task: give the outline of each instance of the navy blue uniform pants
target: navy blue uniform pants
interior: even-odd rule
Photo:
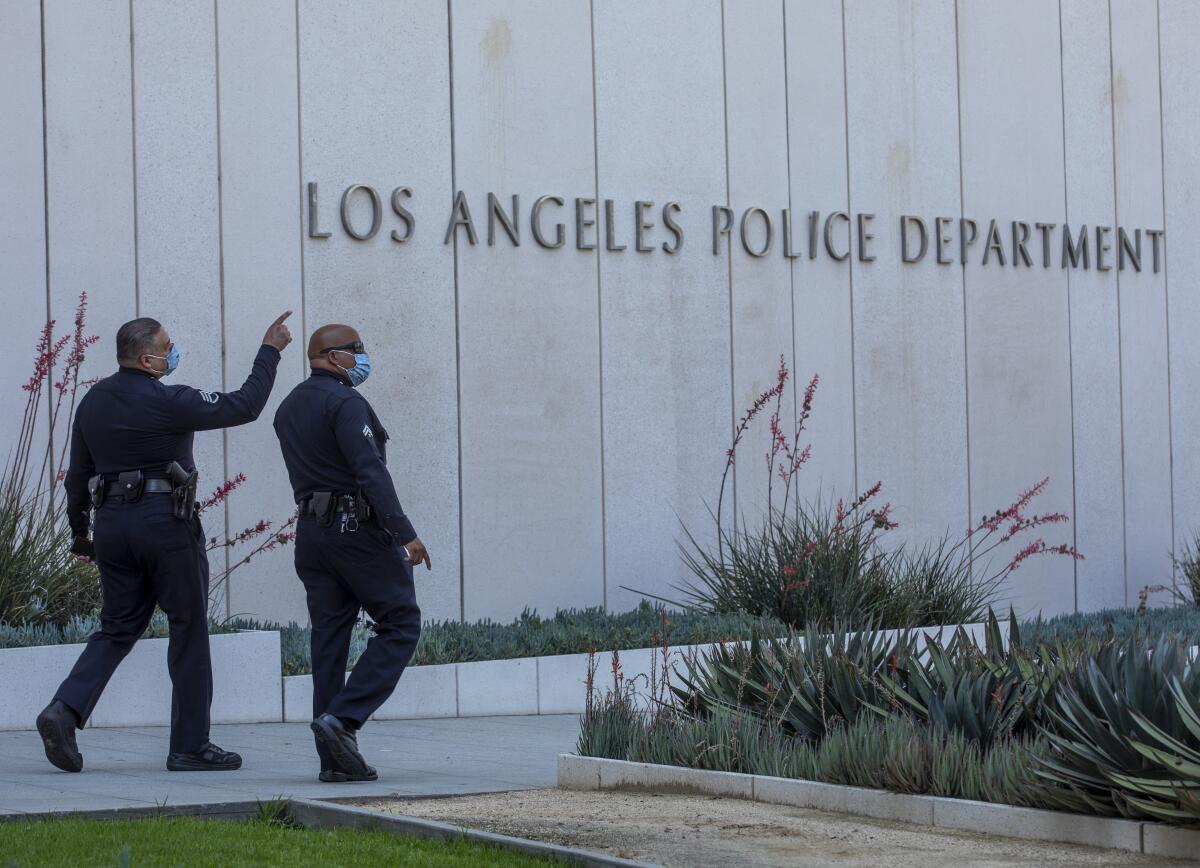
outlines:
[[[402,547],[389,541],[373,524],[361,523],[356,531],[343,530],[339,519],[329,527],[321,527],[314,517],[308,516],[299,519],[295,552],[296,571],[306,590],[310,618],[314,717],[327,712],[360,726],[390,697],[415,650],[420,633],[421,615],[416,601],[412,567],[405,558]],[[360,610],[364,609],[373,621],[375,632],[347,680],[346,671],[351,635]],[[316,742],[323,770],[336,768],[320,741]]]
[[[102,590],[101,629],[92,636],[68,677],[54,696],[76,712],[82,721],[87,721],[113,673],[145,630],[157,604],[166,613],[169,625],[168,668],[173,687],[170,752],[198,752],[209,740],[212,681],[208,633],[208,603],[209,569],[200,520],[181,521],[172,516],[170,495],[152,492],[135,503],[126,503],[120,498],[110,498],[95,514],[93,537]]]

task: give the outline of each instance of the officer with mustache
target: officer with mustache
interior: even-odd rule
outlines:
[[[239,390],[223,393],[161,382],[178,367],[181,354],[160,322],[145,316],[123,324],[115,336],[119,371],[91,386],[78,405],[72,428],[69,467],[64,483],[67,496],[67,518],[76,540],[72,552],[95,561],[100,573],[102,593],[101,627],[90,639],[71,672],[36,722],[48,760],[63,771],[80,772],[84,764],[74,734],[88,719],[114,671],[146,629],[157,604],[169,621],[168,667],[173,689],[168,771],[236,770],[242,758],[209,742],[212,679],[208,632],[209,569],[204,533],[194,507],[197,478],[192,451],[194,432],[232,427],[256,420],[268,401],[282,350],[291,342],[286,312],[270,325],[254,360],[250,374]]]

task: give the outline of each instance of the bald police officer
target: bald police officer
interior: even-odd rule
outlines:
[[[242,758],[209,742],[212,679],[207,628],[209,572],[203,530],[194,508],[197,476],[192,452],[194,432],[241,425],[256,420],[269,398],[281,352],[292,339],[286,325],[287,311],[271,324],[255,357],[251,373],[239,390],[228,393],[202,391],[183,385],[165,386],[160,380],[175,371],[181,356],[164,327],[154,319],[140,318],[124,324],[116,333],[118,372],[93,385],[79,403],[72,430],[70,466],[65,479],[68,519],[75,538],[74,553],[95,559],[100,572],[102,592],[101,628],[92,635],[69,676],[36,720],[48,760],[63,771],[80,772],[84,764],[74,734],[86,722],[114,671],[145,630],[157,603],[169,621],[168,667],[173,689],[168,770],[237,770]],[[94,510],[94,534],[89,541],[89,514]]]
[[[412,564],[424,562],[431,569],[431,560],[401,506],[386,464],[387,434],[367,400],[356,390],[370,373],[370,359],[356,330],[346,325],[327,325],[314,332],[307,347],[312,374],[284,399],[275,416],[274,424],[299,509],[295,555],[296,570],[306,590],[311,626],[314,720],[312,724],[321,765],[319,779],[328,782],[370,781],[378,777],[358,750],[356,733],[376,709],[390,696],[414,651],[420,632],[420,612],[415,597]],[[351,632],[362,608],[373,620],[375,633],[347,681],[346,670]]]

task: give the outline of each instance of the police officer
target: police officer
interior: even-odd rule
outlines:
[[[388,436],[368,402],[357,390],[370,373],[370,359],[356,330],[347,325],[327,325],[314,332],[307,347],[312,375],[292,390],[276,412],[274,424],[299,509],[295,555],[296,570],[306,590],[311,626],[314,720],[312,726],[321,763],[320,780],[327,782],[368,781],[378,778],[357,748],[356,733],[376,709],[391,695],[415,648],[420,632],[420,612],[415,598],[412,565],[423,562],[429,570],[432,562],[401,506],[385,462]],[[373,620],[375,633],[347,681],[346,670],[351,634],[361,607]]]
[[[201,391],[184,385],[165,386],[160,380],[175,370],[181,356],[164,327],[151,317],[127,321],[116,333],[118,372],[93,385],[79,403],[72,430],[70,465],[65,480],[69,524],[76,538],[73,551],[98,563],[102,590],[101,628],[92,635],[69,676],[36,721],[49,762],[64,771],[80,772],[84,764],[74,734],[86,722],[114,671],[147,627],[157,603],[169,620],[168,666],[173,688],[170,744],[167,769],[174,771],[239,769],[241,757],[209,743],[212,682],[207,625],[209,572],[203,531],[194,509],[196,476],[192,450],[194,432],[241,425],[256,420],[268,400],[281,354],[292,338],[285,323],[289,310],[269,326],[248,378],[239,390],[227,393]],[[90,508],[95,508],[93,539],[88,540]]]

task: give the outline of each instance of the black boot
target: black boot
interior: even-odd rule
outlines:
[[[316,718],[311,725],[314,734],[329,751],[338,772],[363,780],[370,769],[358,748],[355,732],[334,715],[326,713]]]
[[[319,780],[323,782],[339,783],[354,782],[366,782],[375,781],[379,778],[377,772],[373,767],[367,766],[367,770],[365,774],[359,775],[353,775],[337,770],[332,769],[322,770],[319,775]]]
[[[81,772],[83,767],[83,758],[76,745],[75,732],[81,722],[75,712],[59,700],[53,700],[36,718],[36,727],[42,739],[47,759],[56,767],[67,772]]]
[[[173,771],[202,771],[215,770],[219,771],[236,770],[242,766],[242,759],[239,754],[223,750],[208,742],[200,751],[189,753],[179,752],[169,754],[167,761],[167,769]]]

